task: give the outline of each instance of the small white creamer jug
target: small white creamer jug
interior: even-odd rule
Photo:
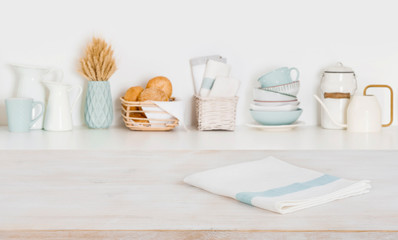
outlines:
[[[72,110],[76,104],[78,99],[82,92],[82,87],[77,85],[73,85],[66,84],[59,82],[52,82],[48,81],[43,83],[49,90],[49,95],[44,122],[44,129],[48,131],[69,131],[73,129],[72,118]],[[69,101],[69,92],[73,89],[77,89],[78,93],[71,107]]]

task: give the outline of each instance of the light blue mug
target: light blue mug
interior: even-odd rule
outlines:
[[[30,98],[8,98],[5,100],[7,112],[8,125],[10,132],[28,132],[34,123],[43,115],[44,109],[44,104],[41,102],[37,102]],[[37,106],[41,106],[41,111],[37,116],[32,119],[32,115],[33,109],[37,107]]]
[[[286,84],[290,83],[294,81],[298,81],[299,77],[299,71],[296,67],[291,68],[285,67],[281,67],[283,68],[279,68],[260,77],[258,80],[260,83],[262,88],[270,87],[280,85]],[[296,76],[295,80],[292,80],[291,74],[293,70],[294,71],[296,72]]]

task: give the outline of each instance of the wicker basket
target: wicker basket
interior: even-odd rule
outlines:
[[[205,98],[195,95],[196,114],[198,126],[198,130],[204,131],[205,130],[229,130],[231,131],[235,129],[236,109],[238,98],[239,97],[221,98],[207,97]]]
[[[178,126],[179,121],[167,112],[161,109],[154,103],[150,101],[140,102],[133,102],[127,101],[121,96],[122,115],[125,126],[131,130],[144,131],[166,131],[171,130],[177,126]]]

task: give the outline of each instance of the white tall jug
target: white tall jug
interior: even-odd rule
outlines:
[[[333,66],[328,68],[323,72],[320,89],[321,89],[322,97],[321,97],[323,102],[326,106],[330,113],[336,121],[345,124],[347,121],[347,116],[346,114],[348,105],[351,97],[355,92],[357,88],[357,83],[355,74],[351,68],[346,67],[340,62]],[[321,112],[321,127],[328,129],[343,129],[342,125],[337,125],[328,115],[322,107]]]
[[[46,74],[51,72],[55,72],[60,73],[61,71],[48,68],[24,65],[19,65],[11,64],[11,65],[15,72],[17,77],[16,93],[16,97],[33,98],[34,101],[45,102],[46,96],[45,90],[43,85],[41,82]],[[31,129],[43,129],[43,117],[40,117],[34,125],[33,125]],[[42,110],[39,108],[34,108],[32,115],[37,116]]]

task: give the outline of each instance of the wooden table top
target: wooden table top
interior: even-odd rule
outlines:
[[[398,151],[190,151],[145,152],[127,151],[0,151],[0,231],[7,232],[72,230],[82,232],[87,231],[196,231],[277,232],[367,232],[394,233],[398,232]],[[247,205],[228,198],[215,195],[183,183],[182,179],[191,173],[245,161],[257,160],[270,155],[275,156],[290,163],[345,178],[371,180],[373,188],[370,193],[337,201],[285,215],[281,215]]]

